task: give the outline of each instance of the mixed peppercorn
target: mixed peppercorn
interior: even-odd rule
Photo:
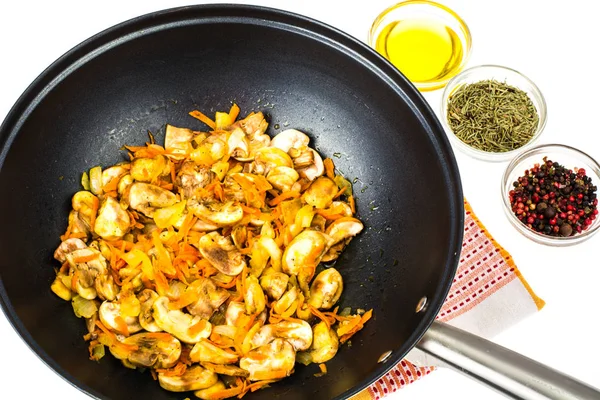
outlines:
[[[526,170],[524,174],[513,183],[513,189],[509,193],[509,198],[512,210],[516,217],[534,231],[550,236],[561,237],[573,236],[589,228],[598,215],[598,201],[596,193],[597,188],[586,174],[585,169],[581,168],[572,170],[565,167],[544,157],[542,164],[535,164],[533,168]]]

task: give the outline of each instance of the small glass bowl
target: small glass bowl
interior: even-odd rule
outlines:
[[[600,185],[600,166],[597,161],[585,153],[569,146],[557,144],[548,144],[533,147],[514,158],[508,165],[502,178],[501,187],[501,194],[505,213],[511,223],[521,234],[538,243],[551,246],[568,246],[583,242],[595,234],[600,226],[600,218],[596,218],[587,230],[569,237],[553,237],[536,232],[528,227],[516,217],[512,211],[508,193],[514,188],[513,183],[524,174],[525,170],[532,168],[536,164],[541,164],[545,156],[569,169],[582,168],[586,169],[586,175],[592,179],[592,184],[596,186]]]
[[[437,22],[452,29],[457,35],[461,43],[463,50],[460,66],[455,70],[454,74],[449,74],[438,80],[425,82],[411,81],[416,88],[421,91],[430,91],[444,87],[450,79],[463,69],[471,55],[472,39],[469,28],[459,15],[449,8],[436,2],[425,0],[407,0],[401,2],[386,9],[380,13],[373,23],[368,36],[368,42],[371,47],[376,50],[376,46],[377,40],[382,31],[391,23],[399,21],[414,20],[424,20]]]
[[[494,65],[482,65],[467,69],[462,72],[449,81],[442,95],[441,114],[441,122],[452,144],[466,154],[477,159],[494,162],[501,162],[510,160],[519,153],[532,146],[539,140],[545,127],[547,118],[547,109],[545,99],[537,86],[527,77],[515,70],[505,67]],[[491,79],[505,83],[524,91],[528,95],[535,107],[539,116],[539,120],[537,129],[530,141],[520,148],[506,152],[488,152],[477,149],[461,141],[453,132],[448,122],[447,118],[448,100],[451,95],[463,85]]]

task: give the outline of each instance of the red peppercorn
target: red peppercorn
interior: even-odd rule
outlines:
[[[570,196],[569,199],[570,202],[574,202],[575,201],[575,197],[574,196]]]
[[[539,214],[537,217],[538,219],[543,220],[544,219],[544,215],[543,214]]]
[[[582,193],[579,193],[577,196],[578,199],[583,199],[583,197],[584,197]]]
[[[598,215],[599,212],[598,209],[594,209],[593,211],[593,215]]]
[[[558,233],[560,229],[560,227],[558,226],[554,226],[553,228],[553,232],[556,233]]]
[[[567,210],[569,211],[573,211],[574,209],[575,208],[571,205],[567,205]]]
[[[542,184],[540,185],[544,184],[544,179],[543,178],[539,180],[539,184]]]
[[[549,221],[550,223],[550,225],[556,225],[557,221],[556,218],[554,218]]]
[[[583,217],[585,215],[585,211],[583,210],[578,210],[578,212],[577,212],[580,217]]]
[[[579,224],[576,228],[577,232],[580,233],[582,232],[582,228]]]
[[[599,205],[598,204],[598,199],[594,199],[593,204],[595,206]]]
[[[578,171],[578,173],[581,177],[582,176],[586,175],[586,170],[584,168],[580,168]]]
[[[596,219],[598,217],[595,215],[591,215],[590,218],[592,221]]]
[[[550,198],[553,199],[555,198],[556,194],[555,192],[551,192],[549,195]]]
[[[573,218],[574,221],[578,221],[580,218],[580,216],[578,215],[574,215]]]
[[[567,214],[565,212],[561,212],[560,214],[560,218],[562,219],[566,219],[567,218]]]
[[[522,197],[517,197],[516,200],[517,203],[522,203],[523,201]]]
[[[535,203],[539,202],[540,199],[538,194],[533,194],[532,199],[533,202]]]
[[[569,215],[567,219],[570,221],[574,220],[573,219],[573,215]]]
[[[543,199],[547,201],[548,199],[549,201],[549,194],[547,194],[543,196]]]
[[[590,218],[586,218],[584,222],[586,226],[587,225],[591,225],[592,221]]]
[[[527,223],[529,224],[533,224],[535,221],[534,217],[530,216],[527,219]]]

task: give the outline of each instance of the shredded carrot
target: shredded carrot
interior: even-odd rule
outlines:
[[[300,197],[300,192],[294,191],[288,191],[282,193],[278,196],[272,199],[268,204],[271,206],[275,206],[285,200],[292,199]]]
[[[212,129],[214,130],[216,127],[216,125],[214,121],[199,111],[195,110],[191,112],[190,111],[189,115],[199,120],[207,125]]]
[[[321,311],[309,304],[308,303],[308,307],[312,314],[314,315],[323,321],[327,326],[329,329],[331,326],[331,322]]]
[[[178,234],[178,238],[180,241],[185,239],[193,226],[197,221],[198,219],[192,213],[188,213],[185,218],[180,230],[179,230]]]
[[[69,238],[86,238],[87,236],[87,234],[83,232],[79,232],[75,233],[71,233],[68,237]]]
[[[178,362],[176,366],[169,369],[156,369],[156,372],[159,373],[164,376],[169,377],[176,377],[181,376],[185,373],[187,369],[187,365],[185,363],[179,362]]]
[[[372,309],[361,316],[355,316],[346,324],[342,325],[337,329],[337,333],[339,337],[341,343],[345,343],[349,339],[357,332],[362,329],[364,325],[372,316]]]
[[[225,197],[224,192],[224,191],[220,182],[217,182],[215,186],[213,192],[214,190],[215,195],[219,201],[223,202]]]
[[[334,164],[332,159],[328,158],[327,158],[323,160],[323,164],[325,171],[327,177],[333,180],[335,178],[334,169]]]
[[[351,208],[352,213],[354,214],[356,213],[356,209],[354,197],[352,195],[348,197],[348,202]]]
[[[79,271],[75,270],[72,276],[71,281],[71,289],[75,292],[77,292],[77,284],[79,276]]]
[[[243,391],[244,387],[243,385],[239,386],[235,386],[231,388],[213,392],[207,395],[206,399],[213,400],[220,400],[225,399],[239,395]]]
[[[151,375],[153,379],[153,380],[157,380],[158,378],[158,374],[154,369],[150,369]]]
[[[224,283],[213,280],[216,285],[222,288],[226,289],[230,289],[236,286],[237,276],[234,280],[233,278],[229,283]]]
[[[333,199],[336,199],[343,195],[347,190],[347,187],[343,187],[341,188],[340,188],[336,194],[335,194]]]
[[[327,368],[325,364],[320,362],[319,367],[322,373],[327,373]]]
[[[117,316],[113,319],[117,325],[118,331],[119,333],[125,336],[129,336],[129,332],[127,324],[121,316]]]
[[[66,275],[68,272],[70,268],[70,265],[68,261],[65,261],[62,265],[59,271],[61,273]]]
[[[109,192],[116,191],[118,186],[118,182],[119,182],[121,178],[120,176],[115,176],[117,177],[112,178],[107,184],[103,186],[103,191],[105,192]]]
[[[90,255],[82,256],[75,257],[71,260],[75,263],[83,263],[95,260],[99,258],[99,253],[94,252]]]
[[[264,380],[253,383],[247,386],[245,388],[251,392],[254,392],[268,385],[277,381],[278,380],[272,379],[274,380]]]
[[[64,234],[60,237],[61,241],[64,241],[68,239],[71,235],[72,228],[72,224],[70,223],[69,223],[66,230]]]
[[[229,117],[232,123],[235,122],[235,121],[239,114],[240,110],[240,108],[234,103],[230,109],[229,113]]]
[[[261,214],[261,213],[260,209],[255,208],[246,206],[246,205],[241,204],[242,210],[243,208],[244,213],[251,215],[257,216]]]
[[[169,163],[170,170],[171,182],[174,183],[175,183],[176,179],[176,175],[175,164],[172,162]]]

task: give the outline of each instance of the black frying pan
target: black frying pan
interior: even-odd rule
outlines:
[[[315,379],[315,368],[298,366],[293,376],[247,398],[323,399],[340,398],[359,392],[394,365],[414,346],[432,322],[448,291],[457,263],[463,231],[463,207],[459,175],[450,146],[436,118],[419,93],[397,70],[359,41],[320,23],[285,12],[246,6],[201,6],[151,14],[109,29],[71,50],[43,73],[20,98],[0,128],[0,300],[7,317],[30,347],[52,368],[92,397],[118,399],[180,399],[186,396],[165,392],[147,375],[127,369],[109,355],[99,363],[88,361],[84,322],[75,318],[70,306],[49,291],[56,264],[51,255],[65,229],[71,195],[78,190],[80,173],[94,165],[111,165],[123,159],[119,149],[123,144],[143,144],[150,129],[162,143],[165,123],[202,129],[202,124],[186,115],[192,108],[210,112],[226,108],[235,100],[244,113],[262,110],[270,121],[270,135],[290,126],[308,132],[322,155],[340,154],[335,165],[350,179],[358,178],[355,188],[360,216],[367,228],[348,248],[336,264],[346,280],[341,305],[374,309],[374,319],[328,365],[329,374]],[[414,310],[422,297],[428,298],[427,308],[419,314]],[[389,350],[393,352],[385,363],[377,363],[381,355]]]

